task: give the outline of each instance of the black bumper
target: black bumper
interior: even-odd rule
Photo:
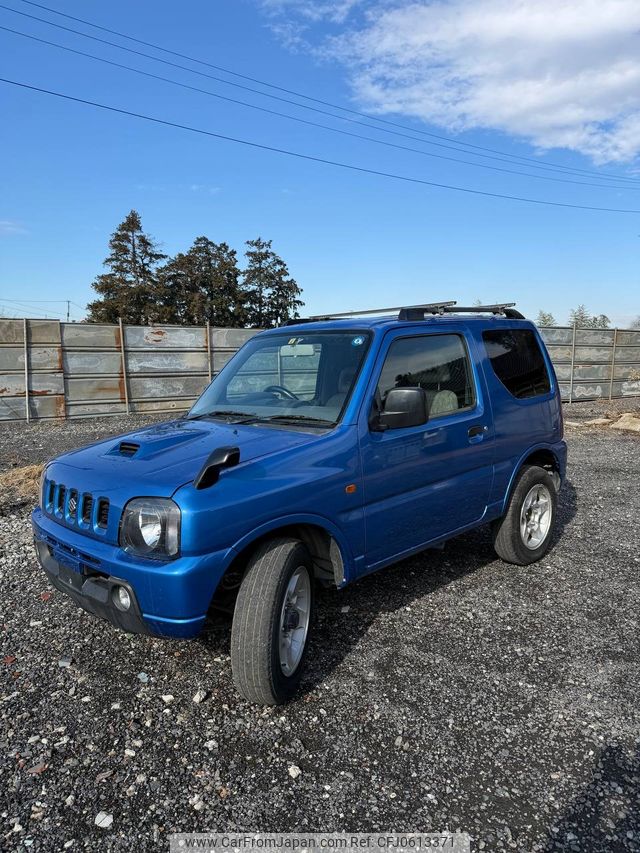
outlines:
[[[143,618],[133,589],[127,581],[118,578],[97,573],[77,559],[73,553],[59,555],[44,541],[35,539],[35,547],[39,562],[54,587],[69,596],[75,603],[86,611],[109,622],[121,630],[132,633],[155,635],[147,626]],[[130,606],[126,611],[121,609],[115,604],[117,587],[124,587],[129,594]]]

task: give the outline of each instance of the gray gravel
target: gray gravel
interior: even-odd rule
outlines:
[[[211,624],[202,640],[183,643],[128,636],[76,609],[63,595],[51,591],[33,556],[27,507],[13,506],[0,520],[0,558],[3,641],[0,784],[2,792],[0,846],[8,850],[167,850],[166,833],[179,830],[464,830],[472,834],[474,850],[561,851],[640,851],[639,575],[640,567],[640,441],[637,436],[570,430],[570,481],[560,498],[561,534],[544,562],[521,570],[496,561],[485,530],[449,543],[444,551],[421,555],[339,592],[323,592],[309,671],[299,697],[286,707],[265,710],[247,705],[235,696],[230,675],[228,623]],[[34,462],[81,440],[75,424],[0,429],[4,457]],[[130,428],[134,421],[110,420],[83,425],[82,439]]]
[[[640,414],[640,397],[628,398],[610,400],[599,400],[575,402],[570,404],[565,404],[563,407],[565,419],[577,421],[588,419],[592,419],[609,416],[615,418],[626,412],[630,412],[636,414]]]
[[[168,415],[151,416],[147,415],[132,415],[124,417],[87,418],[68,420],[49,420],[37,421],[26,427],[24,422],[0,422],[0,472],[8,468],[47,461],[53,456],[102,439],[138,429],[151,423],[170,419]]]

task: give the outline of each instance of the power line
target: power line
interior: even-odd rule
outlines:
[[[72,316],[68,305],[73,304],[70,300],[50,299],[40,299],[38,300],[26,298],[22,299],[17,299],[2,297],[0,300],[0,304],[7,308],[14,310],[28,311],[32,313],[35,311],[42,311],[45,319],[48,319],[48,314],[54,314],[56,319],[61,319],[60,315],[64,314],[68,317]],[[67,306],[67,311],[57,311],[48,306],[62,304]],[[73,312],[74,317],[77,315]]]
[[[608,190],[640,190],[640,186],[623,186],[607,184],[598,184],[585,181],[578,181],[568,178],[555,177],[499,167],[426,151],[419,149],[336,128],[233,98],[159,75],[45,39],[7,27],[0,25],[0,30],[89,59],[202,94],[272,115],[338,134],[384,146],[425,156],[483,169],[548,181],[565,183]]]
[[[40,304],[49,303],[65,303],[69,300],[63,299],[57,299],[53,300],[43,299],[27,299],[27,298],[16,300],[3,297],[0,301],[5,303],[9,302],[34,303]]]
[[[46,89],[0,77],[0,82],[73,102],[98,108],[107,111],[136,118],[153,123],[219,139],[257,149],[285,155],[308,161],[358,172],[415,184],[456,191],[464,193],[546,206],[605,212],[628,214],[640,214],[640,210],[600,207],[553,201],[503,194],[425,180],[327,159],[260,143],[162,119]]]
[[[357,116],[440,140],[471,148],[533,163],[540,168],[540,163],[536,159],[462,141],[449,137],[414,128],[340,105],[259,79],[162,46],[60,11],[31,0],[21,0],[24,4],[42,9],[51,13],[127,40],[230,75],[245,80],[313,102]],[[546,166],[565,170],[569,170],[599,177],[608,176],[624,180],[633,181],[637,179],[614,173],[603,173],[571,167],[547,161]],[[54,26],[59,26],[51,22],[33,16],[27,16]],[[25,14],[4,5],[3,8],[25,15]],[[74,30],[70,31],[89,38],[93,37]],[[155,57],[149,57],[158,61],[163,61]],[[267,93],[257,93],[270,97]],[[221,81],[232,85],[229,81]],[[118,45],[113,46],[126,49]]]
[[[0,3],[0,8],[59,29],[123,51],[221,83],[227,85],[256,94],[261,97],[266,97],[339,120],[363,126],[381,132],[409,139],[416,142],[488,159],[504,162],[511,163],[511,160],[489,154],[476,154],[470,151],[464,151],[457,147],[440,142],[434,142],[371,124],[344,116],[337,116],[333,113],[262,91],[243,85],[163,59],[144,52],[125,47],[114,42],[94,36],[12,8]],[[596,172],[552,164],[541,165],[532,158],[521,158],[517,155],[512,155],[505,152],[498,152],[509,158],[524,159],[535,164],[532,168],[555,172],[559,170],[564,173],[580,176],[594,176],[599,180],[607,182],[613,179],[632,183],[637,183],[639,179],[608,173],[603,174]],[[469,143],[460,143],[446,137],[442,137],[457,145]],[[426,134],[426,132],[407,128],[414,133]],[[483,149],[479,146],[470,146],[482,150],[494,150],[492,149]],[[121,34],[125,39],[130,37]],[[374,122],[378,119],[371,117]],[[340,107],[333,107],[339,109],[344,109]]]

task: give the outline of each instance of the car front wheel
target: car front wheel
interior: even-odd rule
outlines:
[[[231,659],[234,682],[241,695],[249,701],[261,704],[273,705],[283,703],[295,692],[302,674],[313,614],[314,596],[314,583],[312,561],[306,546],[297,539],[277,538],[268,541],[261,545],[251,559],[241,585],[235,607],[231,638]]]

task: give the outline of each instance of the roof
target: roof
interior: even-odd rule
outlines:
[[[516,303],[508,303],[482,306],[457,306],[455,302],[446,302],[387,309],[371,309],[361,312],[347,312],[340,314],[302,318],[298,320],[291,320],[286,323],[286,328],[310,331],[350,329],[375,329],[393,328],[426,324],[430,326],[446,324],[453,322],[479,322],[490,323],[497,320],[508,320],[512,322],[526,319],[512,307]]]

